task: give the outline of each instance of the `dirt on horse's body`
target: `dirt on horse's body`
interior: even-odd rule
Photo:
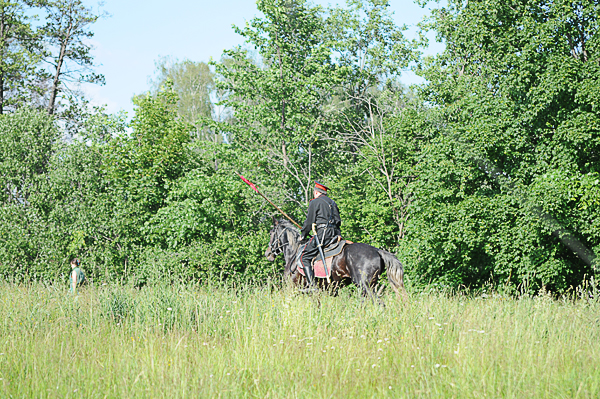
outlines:
[[[403,281],[403,266],[395,256],[388,252],[363,243],[351,243],[344,246],[341,253],[332,259],[330,283],[333,289],[346,284],[349,280],[362,289],[364,295],[373,295],[373,288],[377,284],[382,273],[386,270],[391,287],[398,295],[402,295],[403,299],[407,297]],[[297,254],[300,247],[300,233],[292,224],[285,220],[274,220],[274,225],[271,229],[269,246],[265,254],[268,260],[272,261],[282,252],[285,260],[284,277],[288,278],[297,285],[304,286],[305,277],[299,272],[299,267],[296,263]],[[318,279],[321,287],[327,289],[331,287],[325,279]]]

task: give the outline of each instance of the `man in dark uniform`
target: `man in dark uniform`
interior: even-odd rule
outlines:
[[[310,201],[307,217],[301,231],[302,237],[305,241],[312,229],[312,225],[316,224],[316,231],[319,241],[324,248],[341,235],[340,229],[341,221],[338,208],[335,202],[327,196],[327,192],[328,188],[319,182],[315,182],[314,195],[314,199]],[[314,271],[311,265],[311,260],[319,255],[319,251],[315,237],[312,237],[308,242],[301,255],[301,260],[307,280],[310,289],[314,283]]]

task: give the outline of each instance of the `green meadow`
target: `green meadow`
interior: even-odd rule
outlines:
[[[511,297],[494,294],[411,292],[408,304],[384,294],[385,308],[364,300],[350,288],[336,297],[325,295],[306,297],[280,285],[247,286],[231,288],[178,286],[136,288],[125,286],[87,286],[76,295],[69,295],[63,287],[1,283],[0,290],[0,396],[17,398],[48,397],[75,398],[191,397],[328,398],[362,397],[549,398],[596,398],[600,396],[600,331],[599,306],[594,289],[557,300],[548,295]]]

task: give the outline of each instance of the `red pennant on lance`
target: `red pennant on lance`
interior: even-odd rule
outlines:
[[[256,186],[240,174],[239,172],[235,171],[236,174],[246,183],[257,193],[260,195],[279,211],[282,215],[292,222],[299,229],[301,229],[300,225],[291,218],[282,210],[257,189]]]
[[[239,173],[240,178],[251,187],[254,191],[258,193],[258,191],[254,184],[252,183],[240,174]]]

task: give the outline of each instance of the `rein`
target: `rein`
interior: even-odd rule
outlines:
[[[290,245],[289,240],[287,242],[283,243],[281,239],[281,238],[286,230],[289,230],[294,231],[291,227],[285,226],[281,230],[277,235],[275,242],[274,241],[275,248],[271,250],[272,254],[275,256],[277,256],[282,253],[284,248],[289,245]]]

